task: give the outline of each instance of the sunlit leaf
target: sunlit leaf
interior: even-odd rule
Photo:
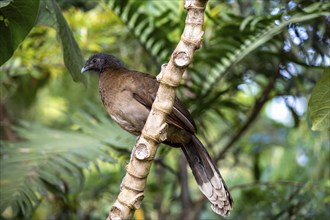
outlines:
[[[311,96],[309,103],[309,110],[311,115],[312,121],[312,130],[320,130],[329,129],[330,127],[330,72],[330,68],[327,68],[324,73],[323,77],[318,81],[313,90]]]
[[[8,5],[12,2],[14,1],[12,0],[2,0],[0,3],[0,8],[4,7]]]

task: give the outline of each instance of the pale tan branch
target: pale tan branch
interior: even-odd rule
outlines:
[[[178,44],[171,56],[170,60],[167,64],[163,64],[161,71],[157,78],[160,83],[156,98],[153,104],[148,118],[141,135],[133,149],[131,154],[131,158],[126,168],[126,174],[121,185],[121,191],[111,209],[107,220],[122,219],[130,219],[133,215],[135,210],[139,208],[144,196],[144,190],[148,174],[157,149],[158,144],[166,139],[167,131],[166,116],[171,113],[175,98],[175,89],[179,84],[183,74],[187,67],[191,62],[194,51],[199,48],[201,44],[203,34],[204,12],[207,2],[206,0],[184,0],[184,7],[187,11],[184,31]]]

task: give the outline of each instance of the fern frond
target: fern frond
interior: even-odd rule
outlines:
[[[87,168],[92,164],[97,165],[97,161],[101,160],[113,163],[116,161],[109,155],[109,146],[113,145],[122,146],[131,141],[112,124],[104,115],[94,112],[99,116],[95,117],[82,112],[78,112],[72,116],[76,124],[73,126],[80,131],[50,129],[39,124],[24,123],[16,129],[17,133],[25,140],[17,143],[5,142],[1,142],[0,152],[1,156],[0,167],[1,173],[0,184],[1,182],[0,195],[1,199],[0,206],[0,212],[2,213],[9,208],[13,211],[14,215],[21,213],[28,217],[31,212],[40,202],[43,197],[47,197],[49,192],[64,196],[68,191],[75,192],[81,190],[84,179],[83,169]]]
[[[169,56],[175,45],[174,41],[171,40],[171,36],[178,26],[179,21],[178,16],[178,10],[174,7],[172,2],[169,4],[165,2],[151,1],[152,2],[144,1],[132,1],[110,0],[109,5],[122,21],[144,49],[155,62],[159,65],[168,59]],[[154,9],[147,12],[146,7]],[[154,13],[149,13],[151,11]]]
[[[285,31],[289,24],[302,22],[314,19],[323,16],[330,16],[330,9],[329,5],[318,2],[309,6],[299,13],[296,13],[290,17],[282,15],[282,21],[278,20],[279,15],[273,16],[250,16],[241,21],[240,26],[232,26],[232,32],[228,31],[228,28],[224,30],[223,28],[217,31],[217,35],[220,36],[226,33],[227,42],[222,41],[223,37],[218,37],[216,41],[220,46],[212,45],[215,46],[211,50],[217,51],[218,57],[212,57],[211,60],[217,59],[217,62],[212,65],[216,68],[210,71],[206,81],[204,83],[203,87],[204,89],[202,97],[205,97],[217,83],[221,77],[223,75],[228,72],[231,68],[252,52],[272,39],[277,35]],[[228,39],[228,34],[233,33],[233,39]],[[237,35],[238,33],[245,37],[244,38],[240,38]],[[247,33],[242,32],[246,29],[249,29]],[[243,40],[239,45],[239,38]],[[260,23],[260,27],[256,26]],[[212,56],[212,52],[208,54]],[[224,44],[226,45],[224,49]]]

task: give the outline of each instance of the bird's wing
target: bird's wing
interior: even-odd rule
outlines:
[[[167,123],[171,124],[188,131],[192,133],[196,133],[196,126],[192,117],[188,110],[186,108],[180,100],[176,97],[175,100],[172,112],[171,113],[167,118]],[[155,78],[150,76],[146,74],[142,74],[146,77],[144,81],[141,80],[141,78],[139,79],[143,85],[144,89],[140,90],[134,91],[133,95],[134,99],[135,99],[147,108],[151,110],[152,103],[154,102],[159,85],[159,84]],[[137,73],[140,74],[142,73]]]
[[[174,116],[182,121],[188,128],[187,130],[193,133],[196,133],[197,129],[194,121],[190,113],[180,100],[176,96],[174,103],[173,109],[172,111]],[[172,118],[172,114],[171,115],[170,113],[169,118]]]

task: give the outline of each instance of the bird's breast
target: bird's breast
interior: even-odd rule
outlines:
[[[115,122],[121,127],[125,130],[135,135],[140,135],[145,123],[149,113],[149,110],[135,99],[134,100],[133,93],[134,89],[131,87],[134,85],[126,83],[116,84],[112,81],[105,84],[104,85],[105,80],[99,84],[99,91],[101,99],[108,113]]]

